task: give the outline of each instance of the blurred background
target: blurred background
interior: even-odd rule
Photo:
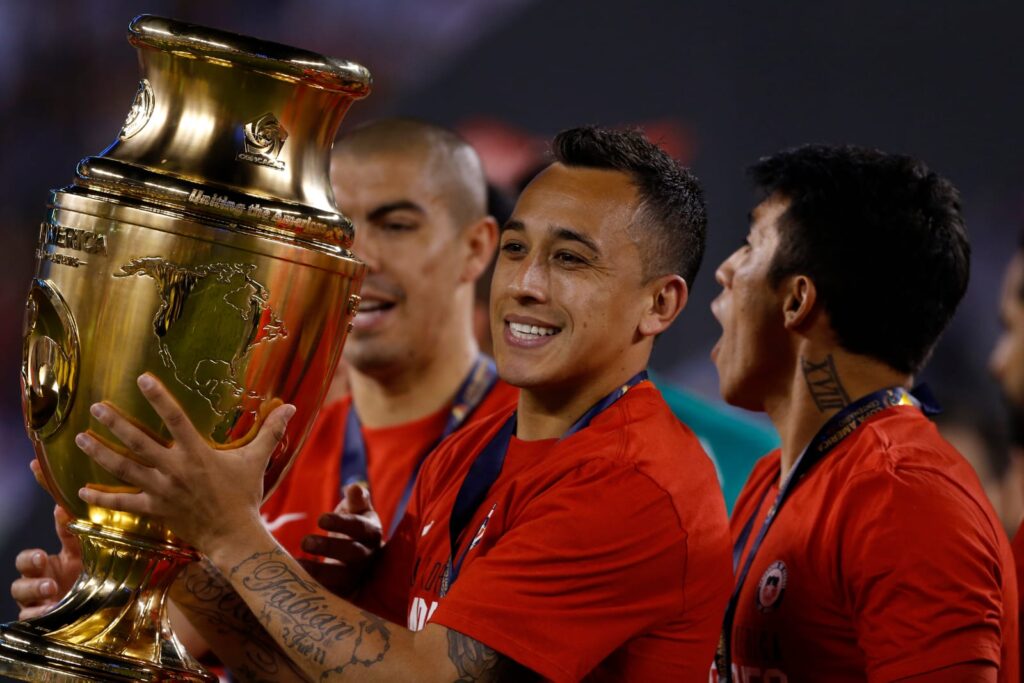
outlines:
[[[34,268],[33,252],[48,190],[70,182],[77,160],[104,150],[120,129],[139,81],[135,53],[125,40],[127,24],[135,14],[152,13],[264,38],[361,62],[375,75],[374,93],[354,106],[342,128],[379,116],[410,115],[457,128],[479,147],[494,185],[511,194],[542,160],[544,141],[560,129],[580,124],[638,125],[699,174],[707,189],[711,223],[707,258],[684,316],[657,346],[653,365],[664,377],[708,399],[717,400],[716,376],[707,356],[719,332],[707,306],[717,291],[713,269],[742,241],[753,196],[742,169],[763,154],[805,142],[858,143],[919,156],[961,189],[974,250],[970,290],[924,377],[947,410],[940,424],[976,466],[1008,528],[1016,528],[1021,512],[1001,397],[986,371],[986,359],[998,331],[997,306],[1002,271],[1013,252],[1024,217],[1024,96],[1020,36],[1024,7],[1019,1],[864,0],[854,3],[791,0],[787,3],[577,0],[250,0],[246,3],[0,0],[0,191],[3,201],[0,325],[0,622],[17,614],[8,592],[16,550],[33,545],[53,548],[51,501],[33,482],[28,466],[32,453],[22,425],[18,390],[23,303]]]

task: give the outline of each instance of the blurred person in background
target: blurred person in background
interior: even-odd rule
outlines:
[[[1002,332],[993,349],[990,358],[990,371],[999,383],[1009,407],[1012,437],[1011,462],[1007,478],[1007,494],[1019,496],[1024,488],[1022,438],[1024,431],[1024,232],[1018,239],[1017,251],[1006,268],[1000,301],[999,314]],[[1024,526],[1016,532],[1013,541],[1013,549],[1019,587],[1024,581]],[[1024,600],[1020,600],[1017,608],[1024,614]],[[1021,651],[1024,652],[1024,634],[1021,638]]]
[[[1008,536],[1012,538],[1018,528],[1021,516],[1021,500],[1024,490],[1016,491],[1010,481],[1016,482],[1016,489],[1021,489],[1019,475],[1014,472],[1014,457],[1011,452],[1013,435],[1008,439],[1004,426],[1005,416],[985,414],[963,401],[964,396],[943,396],[942,412],[933,418],[942,436],[956,448],[974,469]]]

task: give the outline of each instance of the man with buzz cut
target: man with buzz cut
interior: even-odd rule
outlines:
[[[263,468],[293,410],[285,405],[272,413],[253,443],[232,452],[215,451],[198,436],[168,392],[147,374],[138,384],[176,438],[171,448],[155,443],[105,403],[92,407],[93,414],[124,442],[141,444],[133,460],[119,455],[83,433],[77,441],[86,454],[142,492],[133,495],[84,490],[79,495],[92,504],[154,515],[201,551],[250,608],[300,675],[317,680],[555,680],[700,680],[707,676],[731,580],[726,512],[713,467],[690,430],[677,421],[645,374],[653,342],[682,311],[703,252],[706,219],[702,193],[696,179],[639,134],[586,128],[562,132],[553,143],[555,161],[528,185],[501,234],[492,290],[492,329],[499,374],[521,390],[517,407],[468,425],[443,443],[423,465],[407,513],[385,549],[372,581],[383,581],[389,619],[412,626],[406,629],[337,597],[316,583],[267,533],[258,519],[259,487]],[[197,477],[191,468],[202,459],[206,475]],[[217,487],[220,480],[238,481],[237,487]]]
[[[497,226],[487,211],[487,189],[481,164],[474,150],[459,135],[439,126],[411,119],[384,119],[359,126],[338,140],[332,158],[332,184],[340,210],[353,221],[356,236],[353,251],[369,268],[360,293],[360,309],[344,349],[350,395],[325,406],[291,471],[260,511],[277,538],[294,555],[300,550],[329,555],[334,542],[318,528],[317,521],[341,501],[343,488],[361,485],[351,492],[362,503],[368,489],[385,537],[394,531],[406,508],[417,473],[427,454],[445,437],[479,418],[514,405],[519,392],[498,378],[492,359],[481,353],[473,333],[473,302],[476,280],[484,273],[494,254]],[[346,532],[348,518],[333,515],[324,520],[332,531]],[[331,565],[307,565],[322,576]]]
[[[741,682],[830,681],[1016,682],[1019,674],[1017,589],[1010,546],[972,468],[926,417],[929,408],[908,391],[964,294],[968,282],[970,250],[955,188],[916,159],[855,147],[805,146],[760,160],[751,172],[765,196],[752,212],[748,240],[719,267],[715,276],[723,290],[711,306],[723,332],[712,353],[726,402],[767,413],[781,436],[781,447],[758,462],[735,506],[731,523],[736,584],[727,608],[716,668],[718,679]]]

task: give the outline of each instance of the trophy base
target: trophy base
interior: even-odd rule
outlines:
[[[126,683],[136,681],[159,682],[216,683],[217,677],[205,671],[169,668],[166,664],[158,666],[135,659],[117,656],[55,641],[37,633],[22,621],[0,625],[0,676],[17,680],[50,683],[61,683],[103,681]]]
[[[68,525],[82,545],[83,573],[65,598],[50,612],[34,619],[0,625],[0,676],[29,681],[151,681],[172,681],[214,683],[217,679],[190,656],[171,631],[165,613],[165,593],[182,567],[195,559],[194,551],[131,535],[95,524],[79,520]]]

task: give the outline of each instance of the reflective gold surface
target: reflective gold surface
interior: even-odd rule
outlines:
[[[165,594],[178,571],[194,558],[192,552],[168,544],[146,543],[85,522],[74,522],[71,529],[81,540],[85,570],[65,600],[46,616],[26,622],[7,624],[0,632],[0,670],[11,676],[31,681],[167,681],[171,680],[210,683],[216,680],[191,657],[165,624]]]
[[[35,279],[32,284],[26,304],[24,329],[23,370],[25,416],[28,429],[34,431],[38,438],[45,438],[56,432],[67,418],[72,398],[76,392],[80,362],[80,347],[76,323],[63,297],[47,280]]]
[[[264,402],[274,399],[295,403],[298,410],[287,433],[288,447],[275,454],[268,476],[268,489],[285,466],[284,458],[304,436],[338,355],[350,312],[348,298],[356,292],[363,266],[354,260],[319,252],[292,243],[220,230],[195,222],[123,205],[114,207],[105,199],[57,191],[46,225],[102,239],[103,251],[90,253],[73,246],[41,243],[39,268],[27,309],[26,352],[23,373],[27,411],[34,426],[30,431],[51,489],[76,517],[170,542],[170,534],[147,520],[86,506],[76,493],[83,486],[112,487],[120,484],[75,447],[74,436],[87,428],[114,442],[114,437],[87,412],[93,402],[106,400],[118,405],[155,436],[168,439],[168,434],[135,385],[134,378],[146,369],[160,378],[186,408],[198,428],[217,444],[242,444],[256,429]]]
[[[307,433],[325,393],[356,307],[365,267],[346,251],[352,240],[352,225],[336,211],[328,177],[329,152],[339,123],[351,102],[369,92],[369,75],[363,67],[290,48],[158,18],[141,17],[132,22],[129,39],[139,50],[143,76],[117,140],[101,155],[80,162],[73,185],[54,192],[40,230],[37,269],[26,303],[22,387],[27,428],[51,492],[77,519],[73,526],[83,543],[86,572],[60,606],[44,618],[0,626],[0,673],[29,680],[209,680],[209,675],[184,653],[164,621],[164,596],[176,573],[193,555],[157,520],[86,505],[76,494],[83,485],[112,490],[129,488],[94,464],[73,444],[76,433],[88,430],[118,449],[118,441],[88,414],[90,404],[104,399],[117,405],[153,436],[169,442],[169,434],[137,389],[135,378],[146,370],[161,378],[212,444],[226,448],[246,443],[272,408],[287,401],[298,408],[264,478],[268,495]]]

